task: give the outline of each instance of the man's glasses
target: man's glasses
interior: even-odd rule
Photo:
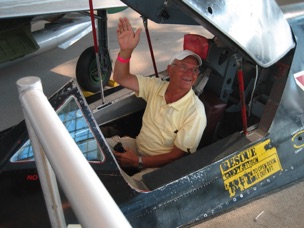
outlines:
[[[170,64],[175,66],[183,73],[185,73],[189,71],[189,69],[191,73],[194,74],[199,74],[200,70],[199,67],[189,68],[185,65],[181,64],[180,65],[174,64]]]

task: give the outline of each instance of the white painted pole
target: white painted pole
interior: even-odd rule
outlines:
[[[76,144],[41,90],[33,88],[36,83],[41,83],[39,78],[35,77],[20,78],[17,83],[19,88],[20,93],[19,98],[26,114],[32,126],[61,185],[80,223],[84,227],[131,227],[129,223],[96,174]]]
[[[47,209],[52,227],[64,228],[66,225],[59,192],[57,183],[55,175],[53,170],[49,163],[49,162],[43,150],[27,116],[24,111],[24,114],[27,128],[35,156],[35,160],[43,193],[46,204]],[[32,84],[31,89],[36,89],[42,91],[42,85],[38,80],[37,83]],[[18,85],[19,93],[24,93],[23,89],[26,89],[26,87]]]

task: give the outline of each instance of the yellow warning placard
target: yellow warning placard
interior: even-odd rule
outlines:
[[[229,191],[230,197],[232,197],[238,192],[243,191],[277,172],[282,170],[281,164],[275,147],[273,147],[266,149],[270,142],[269,139],[245,150],[228,159],[223,161],[220,165],[221,174],[224,181],[225,189]]]

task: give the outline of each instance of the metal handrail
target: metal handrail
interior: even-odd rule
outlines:
[[[33,145],[38,172],[40,179],[42,185],[50,185],[55,190],[53,181],[46,182],[41,179],[43,175],[42,171],[47,169],[41,167],[46,163],[37,161],[36,154],[40,154],[41,150],[37,152],[37,148],[43,148],[46,158],[49,162],[51,171],[53,169],[80,223],[84,227],[131,227],[128,221],[123,214],[98,177],[72,138],[43,93],[41,82],[38,77],[26,77],[18,80],[17,85],[19,93],[19,98],[22,106],[30,136]],[[57,208],[60,201],[56,201],[56,197],[53,197],[48,194],[58,195],[52,189],[49,193],[44,192],[46,196],[46,203],[53,204],[48,206],[49,215],[53,226],[66,226],[64,221],[58,222],[58,218],[63,219],[60,210],[55,213],[50,213],[50,210]],[[48,187],[42,186],[43,191]],[[56,218],[51,218],[55,214]]]

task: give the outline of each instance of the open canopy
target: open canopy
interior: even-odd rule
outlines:
[[[268,67],[283,57],[288,51],[294,47],[293,37],[288,23],[285,18],[280,8],[274,0],[248,0],[246,1],[240,0],[169,0],[165,1],[161,0],[152,1],[130,0],[122,0],[128,5],[145,17],[157,23],[182,24],[200,24],[207,29],[214,35],[222,40],[226,45],[230,45],[240,53],[248,56],[252,59],[259,65],[263,67]]]

